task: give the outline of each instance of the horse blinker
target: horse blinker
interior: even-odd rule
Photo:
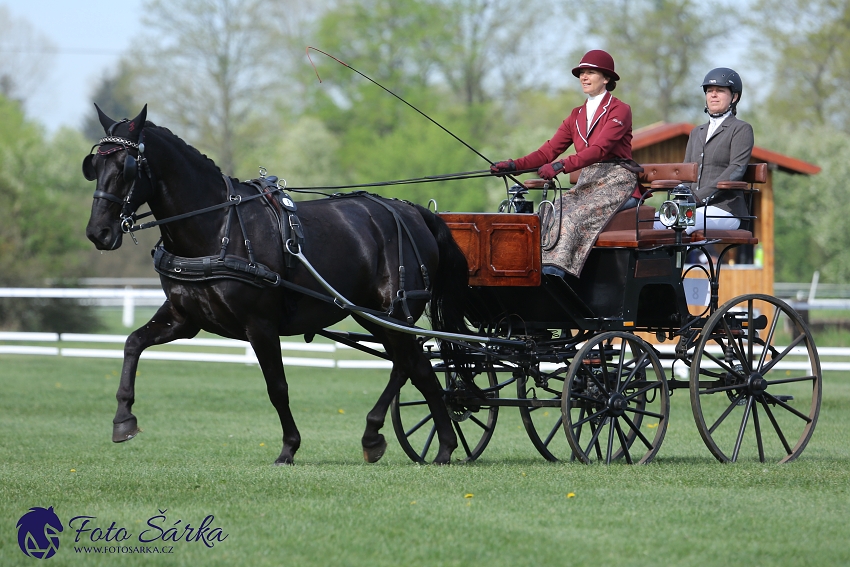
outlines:
[[[88,154],[84,159],[82,163],[82,171],[84,176],[87,181],[93,181],[97,179],[96,171],[94,167],[93,162],[94,154]]]
[[[137,165],[137,161],[129,152],[125,158],[124,162],[123,177],[126,183],[132,183],[135,179],[137,175],[138,166]]]

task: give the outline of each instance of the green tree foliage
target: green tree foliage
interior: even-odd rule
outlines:
[[[284,85],[289,43],[282,38],[280,25],[288,16],[287,8],[293,3],[262,0],[152,0],[145,5],[146,34],[139,42],[139,66],[133,70],[140,100],[150,103],[150,116],[166,125],[215,159],[225,173],[239,174],[241,161],[258,145],[258,134],[269,127],[268,119]]]
[[[80,174],[80,161],[89,147],[77,131],[61,130],[51,139],[46,139],[41,130],[25,118],[19,103],[0,96],[0,203],[0,286],[42,286],[46,278],[71,278],[84,273],[83,257],[79,252],[88,248],[84,229],[91,201],[91,191]],[[91,330],[93,321],[75,305],[68,305],[54,300],[31,302],[0,299],[0,328],[12,328],[28,330]]]
[[[838,283],[850,281],[850,249],[844,244],[850,241],[850,225],[846,220],[849,211],[846,200],[846,183],[850,176],[850,136],[836,128],[820,126],[814,128],[790,124],[774,125],[769,142],[772,149],[818,165],[823,169],[815,176],[792,175],[774,171],[775,227],[776,264],[775,281],[805,282],[811,280],[814,271],[819,271],[823,282]]]
[[[90,189],[80,174],[80,162],[88,147],[78,132],[70,130],[61,130],[50,140],[31,122],[25,119],[19,104],[0,96],[0,184],[0,199],[4,203],[0,210],[0,263],[3,267],[0,280],[7,283],[35,282],[45,277],[66,276],[79,269],[76,258],[67,253],[85,247],[87,243],[80,220],[87,218],[90,205]]]
[[[767,112],[781,120],[790,120],[808,127],[827,124],[850,134],[850,110],[846,102],[846,95],[850,88],[850,2],[842,0],[758,0],[753,7],[752,24],[759,29],[759,42],[754,46],[760,60],[767,63],[772,79],[772,87],[766,101]]]
[[[340,2],[320,20],[318,36],[321,48],[380,83],[451,131],[456,136],[492,160],[505,159],[504,149],[510,146],[510,103],[524,90],[516,88],[513,72],[520,60],[527,62],[536,56],[545,57],[547,50],[537,45],[534,56],[524,34],[516,32],[531,15],[544,12],[549,3],[534,1],[520,15],[505,2],[486,2],[471,0],[352,0]],[[454,172],[487,170],[489,162],[395,98],[352,71],[324,56],[312,55],[325,87],[318,90],[312,111],[339,140],[339,150],[332,162],[337,181],[361,183],[385,179],[404,179]],[[501,182],[489,179],[379,189],[381,193],[424,203],[434,197],[441,209],[466,210],[489,210],[505,196]],[[549,130],[554,131],[558,122],[551,123]]]
[[[850,240],[847,218],[850,211],[845,189],[850,173],[850,115],[846,102],[850,81],[850,3],[845,0],[759,0],[753,6],[750,23],[758,32],[758,41],[753,44],[753,51],[762,63],[768,85],[767,96],[754,121],[758,142],[770,148],[821,166],[822,172],[814,176],[775,175],[776,229],[776,281],[809,281],[815,269],[820,271],[822,281],[837,283],[850,281],[850,255],[845,244]]]
[[[591,0],[582,4],[591,38],[595,38],[613,55],[621,80],[618,84],[616,95],[632,106],[635,127],[661,121],[670,122],[692,118],[699,90],[694,88],[710,68],[726,65],[712,59],[712,43],[728,35],[736,20],[736,10],[727,4],[705,3],[690,0]]]

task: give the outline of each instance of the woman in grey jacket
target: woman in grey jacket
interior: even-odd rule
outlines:
[[[705,95],[705,112],[709,114],[709,122],[694,128],[690,134],[684,159],[685,163],[698,163],[698,177],[691,189],[697,198],[696,225],[688,228],[688,233],[705,228],[730,230],[740,227],[741,218],[749,215],[742,191],[717,190],[717,183],[721,181],[737,181],[743,178],[754,144],[754,135],[751,125],[736,118],[736,106],[742,94],[742,81],[737,72],[728,68],[715,68],[706,75],[702,85]],[[659,229],[664,226],[657,223]]]

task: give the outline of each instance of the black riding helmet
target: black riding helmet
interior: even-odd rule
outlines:
[[[738,94],[737,100],[734,100],[730,106],[733,114],[736,114],[736,107],[742,96],[742,81],[740,75],[732,69],[728,68],[715,68],[708,73],[705,77],[702,84],[704,93],[709,86],[720,86],[730,88],[733,95]],[[704,111],[708,113],[707,106]]]

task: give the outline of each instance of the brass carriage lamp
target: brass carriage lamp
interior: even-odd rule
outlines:
[[[679,184],[668,193],[668,199],[661,206],[659,213],[659,219],[663,225],[676,231],[675,265],[677,269],[682,267],[684,260],[685,248],[682,244],[682,236],[688,226],[695,226],[695,205],[690,188],[687,184]]]
[[[694,202],[690,188],[685,184],[680,184],[671,190],[666,201],[661,206],[659,214],[659,219],[664,226],[680,231],[684,230],[689,226],[695,226],[695,213],[696,203]]]

